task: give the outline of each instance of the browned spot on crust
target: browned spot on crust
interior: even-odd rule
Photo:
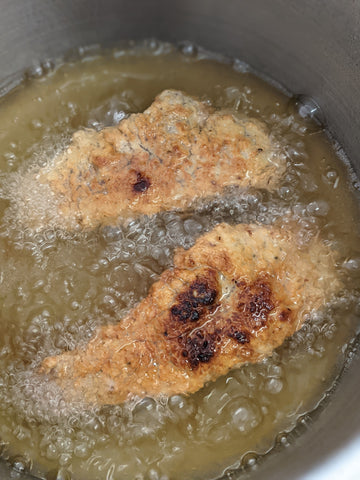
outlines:
[[[178,302],[170,308],[171,317],[173,320],[185,323],[189,321],[194,322],[200,319],[200,318],[205,312],[209,313],[209,309],[215,302],[218,293],[216,288],[210,283],[208,279],[202,278],[194,281],[186,291],[178,295],[176,301]]]
[[[210,362],[231,338],[240,346],[249,344],[258,330],[266,325],[269,313],[275,308],[272,289],[266,278],[262,277],[251,283],[233,279],[237,288],[237,293],[234,293],[234,310],[224,318],[221,314],[216,317],[212,316],[217,306],[216,302],[220,293],[217,286],[216,273],[209,268],[206,274],[196,277],[195,281],[184,291],[176,296],[176,303],[170,308],[170,315],[164,328],[168,334],[165,341],[171,342],[171,350],[174,356],[174,362],[188,365],[194,371],[200,364]]]
[[[100,168],[108,163],[107,158],[103,156],[97,156],[93,159],[92,163],[95,168]]]
[[[279,317],[280,321],[284,321],[282,322],[288,321],[290,320],[291,314],[292,312],[290,308],[288,308],[280,312]]]
[[[168,334],[163,336],[169,344],[175,363],[179,363],[185,365],[191,369],[195,369],[200,363],[208,363],[215,354],[215,348],[218,341],[217,336],[211,327],[202,326],[198,328],[195,326],[208,321],[209,315],[213,314],[217,307],[217,301],[219,294],[219,290],[217,272],[212,269],[208,269],[196,278],[186,289],[176,296],[174,305],[172,306],[165,322],[164,329]]]
[[[243,286],[239,294],[239,299],[237,308],[244,318],[244,323],[248,325],[252,329],[256,330],[264,326],[268,318],[269,313],[275,308],[275,306],[272,300],[272,292],[269,283],[260,279],[253,283],[245,286],[243,282],[238,285],[240,288]]]
[[[146,192],[149,188],[151,184],[150,180],[144,175],[140,172],[137,172],[137,179],[135,183],[133,185],[133,191],[137,193],[142,193]]]
[[[211,360],[215,353],[216,341],[213,334],[211,334],[203,330],[198,330],[196,333],[185,337],[180,337],[179,340],[180,345],[182,348],[182,355],[187,361],[190,365],[192,369],[196,368],[200,363],[207,363]]]
[[[243,330],[237,330],[235,327],[231,326],[228,335],[231,338],[235,339],[238,343],[243,344],[249,343],[250,341],[250,336],[248,332]]]
[[[110,153],[106,155],[100,155],[92,156],[91,162],[95,170],[100,169],[114,162],[119,160],[118,155],[117,157],[115,153]]]

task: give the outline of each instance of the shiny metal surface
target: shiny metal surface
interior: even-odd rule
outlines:
[[[209,49],[241,58],[258,70],[280,82],[293,92],[311,95],[321,106],[329,128],[347,153],[356,171],[360,172],[359,144],[360,92],[360,3],[350,0],[271,0],[183,0],[179,1],[151,0],[31,0],[1,0],[0,29],[0,84],[4,84],[25,68],[49,58],[55,58],[75,46],[99,43],[104,45],[128,38],[153,37],[172,41],[191,40]],[[321,480],[341,477],[347,479],[360,479],[360,384],[358,380],[360,357],[357,352],[328,403],[316,420],[296,441],[294,445],[269,458],[257,471],[246,474],[245,478],[275,480],[288,479]],[[0,479],[14,478],[5,465],[0,464]]]

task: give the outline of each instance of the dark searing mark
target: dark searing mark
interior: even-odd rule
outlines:
[[[188,290],[178,296],[177,299],[178,303],[171,308],[171,315],[174,320],[185,323],[188,321],[194,322],[200,319],[201,315],[206,312],[208,312],[208,307],[213,305],[217,296],[217,291],[209,285],[206,281],[196,280],[190,286]]]
[[[137,174],[137,179],[136,183],[133,184],[133,188],[134,192],[141,193],[142,193],[146,192],[149,188],[151,184],[150,180],[139,172]]]

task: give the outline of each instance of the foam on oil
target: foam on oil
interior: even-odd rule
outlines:
[[[359,213],[350,173],[337,156],[332,144],[312,118],[320,115],[316,105],[309,99],[288,97],[252,74],[240,61],[222,62],[188,44],[180,50],[167,44],[151,43],[111,51],[81,52],[76,59],[36,69],[20,86],[2,99],[0,105],[1,216],[0,243],[0,434],[4,454],[18,471],[29,470],[46,478],[72,478],[82,480],[213,478],[234,464],[254,466],[258,454],[270,450],[275,440],[286,443],[285,431],[291,431],[300,416],[316,406],[341,369],[346,345],[355,334],[358,326],[360,264],[359,241]],[[221,221],[270,223],[280,218],[296,220],[300,226],[304,243],[321,229],[322,235],[340,254],[338,269],[346,288],[334,302],[315,314],[305,326],[265,361],[233,371],[191,396],[178,395],[156,401],[149,398],[117,406],[87,409],[80,405],[66,405],[59,389],[36,374],[36,368],[45,356],[54,355],[88,340],[97,326],[117,321],[144,296],[162,271],[171,266],[174,249],[179,246],[189,248],[199,236]],[[181,89],[219,107],[260,119],[267,124],[275,141],[288,160],[287,175],[275,193],[254,191],[244,194],[230,192],[193,212],[176,213],[170,212],[120,225],[100,228],[93,232],[68,234],[51,228],[39,233],[27,231],[14,221],[11,200],[26,172],[50,162],[69,141],[73,132],[84,127],[100,128],[115,124],[130,113],[144,110],[164,88]],[[39,210],[46,194],[38,190]]]

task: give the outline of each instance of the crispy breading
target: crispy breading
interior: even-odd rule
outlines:
[[[208,382],[247,362],[257,362],[268,356],[289,336],[298,330],[311,312],[320,308],[340,287],[334,266],[334,253],[318,238],[313,238],[304,250],[299,247],[296,228],[287,230],[276,226],[242,225],[232,226],[221,224],[198,239],[193,247],[188,250],[179,249],[175,254],[174,267],[163,272],[158,281],[153,284],[147,297],[117,324],[100,328],[89,343],[73,351],[46,358],[40,369],[60,385],[66,399],[81,399],[88,403],[103,404],[117,404],[134,396],[143,397],[195,392]]]
[[[14,199],[18,206],[18,215],[32,230],[47,227],[71,230],[77,228],[93,228],[100,224],[108,224],[142,215],[151,215],[164,210],[187,210],[199,199],[206,199],[223,192],[226,187],[233,186],[275,189],[286,167],[285,157],[277,151],[263,125],[257,121],[214,110],[208,105],[179,91],[165,90],[157,97],[149,108],[142,113],[130,115],[116,126],[97,131],[89,129],[76,132],[68,148],[36,173],[32,171],[25,174],[23,181],[24,188],[18,186]]]

